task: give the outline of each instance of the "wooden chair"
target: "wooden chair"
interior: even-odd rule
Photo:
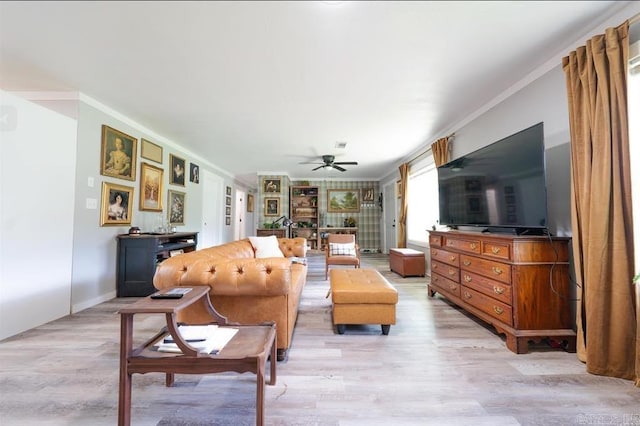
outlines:
[[[327,238],[327,245],[325,248],[325,279],[328,279],[328,273],[329,265],[352,265],[356,268],[360,268],[360,252],[359,247],[355,240],[355,235],[351,234],[329,234]]]

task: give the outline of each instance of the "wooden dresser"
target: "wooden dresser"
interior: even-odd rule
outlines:
[[[562,343],[567,351],[576,352],[576,335],[573,330],[571,293],[569,285],[568,238],[541,236],[523,236],[452,231],[430,231],[431,282],[428,286],[428,293],[431,298],[438,293],[475,316],[493,325],[498,333],[506,335],[506,346],[512,351],[519,354],[528,352],[528,341],[538,342],[545,337]]]

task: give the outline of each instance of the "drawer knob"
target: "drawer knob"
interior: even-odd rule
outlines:
[[[449,276],[454,276],[457,272],[458,271],[454,270],[450,269],[448,272]]]
[[[471,277],[468,275],[464,275],[464,281],[468,283],[472,281],[472,277]]]
[[[495,294],[503,294],[505,290],[504,288],[497,286],[493,286],[493,290]]]
[[[499,247],[493,246],[491,249],[491,250],[493,254],[497,254],[500,253],[501,249]]]
[[[493,306],[495,307],[493,308],[495,313],[499,315],[501,315],[504,311],[503,309],[497,306]]]
[[[456,260],[456,256],[450,256],[449,260],[451,261],[455,261]]]
[[[432,269],[437,269],[438,268],[438,264],[434,263],[432,266]]]
[[[501,275],[503,272],[503,270],[501,268],[497,267],[493,266],[495,267],[492,267],[492,271],[497,275]]]
[[[471,265],[471,261],[469,260],[464,260],[463,262],[464,266],[468,266]]]
[[[432,250],[431,253],[432,256],[437,256],[437,252],[434,250]]]
[[[470,242],[469,247],[474,250],[477,248],[477,244],[475,243],[471,243]]]
[[[472,297],[472,296],[469,292],[465,291],[464,293],[464,297],[467,299],[471,299]]]
[[[451,284],[450,283],[449,288],[451,291],[455,291],[457,288],[457,286],[453,284]]]

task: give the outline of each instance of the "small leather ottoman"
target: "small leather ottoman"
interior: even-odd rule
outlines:
[[[387,336],[391,325],[396,323],[396,312],[395,308],[398,300],[397,290],[377,271],[372,269],[331,269],[330,274],[330,279],[333,313],[333,323],[336,327],[338,334],[343,334],[347,324],[381,324],[383,334]]]
[[[410,276],[425,276],[425,253],[417,250],[406,248],[391,248],[389,251],[390,270],[397,273],[403,277]]]

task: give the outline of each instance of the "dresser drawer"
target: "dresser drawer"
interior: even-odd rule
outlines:
[[[491,260],[465,255],[461,255],[460,260],[460,266],[461,268],[469,271],[478,273],[492,279],[507,283],[511,283],[511,265]]]
[[[432,274],[430,283],[429,285],[442,293],[446,296],[452,296],[456,298],[460,298],[460,284],[438,274]]]
[[[456,282],[460,282],[459,268],[437,261],[432,260],[431,268],[432,272],[439,274],[452,280]]]
[[[480,254],[481,252],[481,243],[479,240],[471,239],[447,238],[446,237],[445,246],[451,248],[466,252]]]
[[[442,244],[442,237],[438,235],[429,235],[429,245],[432,246],[441,246]]]
[[[495,257],[500,259],[511,260],[511,248],[509,244],[505,243],[496,242],[488,241],[483,243],[482,250],[482,254],[488,256]]]
[[[467,287],[478,291],[486,295],[494,298],[508,305],[512,306],[512,288],[509,284],[498,281],[492,280],[481,275],[469,271],[461,270],[461,283]]]
[[[462,285],[461,292],[461,297],[464,302],[495,318],[505,324],[512,326],[513,324],[512,308],[508,305],[467,287]]]
[[[457,267],[459,267],[459,262],[460,254],[456,253],[449,252],[441,249],[432,248],[430,249],[431,259],[433,260],[441,262]]]

